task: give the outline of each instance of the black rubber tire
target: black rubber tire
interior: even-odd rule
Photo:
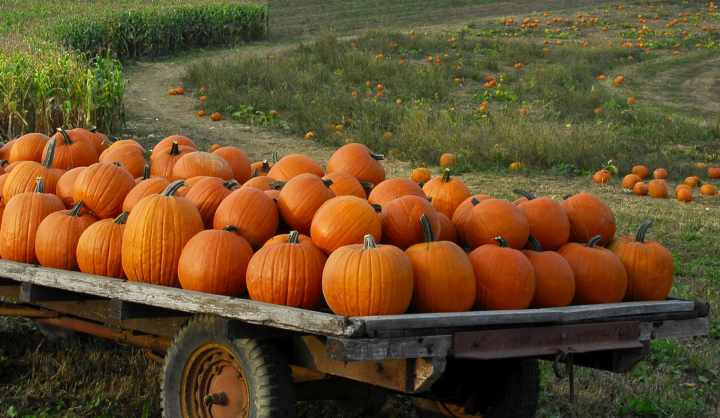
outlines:
[[[205,344],[210,343],[220,344],[229,349],[241,363],[243,376],[247,382],[250,404],[249,418],[296,418],[295,392],[288,363],[282,353],[275,348],[270,340],[238,339],[232,340],[228,338],[220,321],[211,317],[197,317],[190,321],[178,334],[167,352],[163,369],[161,388],[163,418],[196,418],[194,417],[183,417],[181,409],[180,392],[183,371],[187,361],[195,350]]]

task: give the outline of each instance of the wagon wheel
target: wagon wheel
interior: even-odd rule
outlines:
[[[177,335],[165,358],[162,383],[162,396],[163,418],[295,418],[295,396],[288,364],[282,355],[269,342],[250,339],[229,339],[220,321],[210,317],[200,317],[190,321]]]
[[[461,418],[481,417],[488,418],[531,418],[535,416],[539,393],[539,370],[537,360],[523,359],[486,362],[463,362],[461,367],[456,367],[457,375],[451,369],[433,388],[434,399],[416,399],[416,409],[419,417],[426,418],[454,417]]]

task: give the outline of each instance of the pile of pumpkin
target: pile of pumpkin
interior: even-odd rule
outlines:
[[[653,171],[653,179],[646,182],[650,172],[648,167],[644,165],[636,165],[632,167],[631,172],[624,177],[622,181],[622,186],[625,191],[634,193],[639,196],[649,196],[655,198],[669,198],[669,187],[667,183],[668,171],[664,168],[658,168]],[[675,187],[675,196],[678,201],[685,202],[691,202],[694,198],[694,188],[699,188],[700,195],[704,197],[716,197],[718,194],[717,186],[708,182],[703,182],[699,176],[695,175],[686,178]],[[593,182],[604,185],[609,183],[613,176],[613,170],[605,168],[594,173],[592,177]],[[707,177],[714,180],[720,179],[720,167],[707,167]],[[705,168],[703,163],[695,166],[696,170]]]
[[[650,223],[643,224],[636,237],[615,238],[615,216],[605,203],[589,193],[579,193],[560,202],[524,192],[515,203],[483,194],[472,195],[467,186],[447,169],[434,178],[428,169],[414,169],[411,178],[387,178],[380,157],[358,142],[341,146],[327,162],[326,169],[308,156],[290,153],[274,163],[266,161],[251,163],[243,149],[215,144],[209,152],[200,151],[189,138],[174,134],[152,147],[147,165],[145,147],[131,139],[109,142],[103,135],[82,129],[60,130],[52,137],[31,133],[6,144],[0,151],[10,162],[0,179],[4,208],[0,230],[0,255],[5,259],[51,267],[230,296],[248,295],[254,300],[310,309],[329,309],[341,315],[375,315],[413,312],[448,312],[475,309],[517,309],[640,300],[664,300],[672,286],[673,259],[659,243],[643,241]],[[452,165],[451,156],[444,157],[443,165]]]

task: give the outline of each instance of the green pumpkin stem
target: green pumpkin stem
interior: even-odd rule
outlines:
[[[597,246],[602,239],[602,236],[600,235],[595,235],[590,239],[586,245],[591,248]]]
[[[449,182],[451,178],[451,169],[449,168],[445,168],[443,173],[441,181],[445,183]]]
[[[428,243],[435,241],[436,239],[432,226],[429,220],[424,213],[420,218],[419,222],[421,223],[425,242]]]
[[[363,239],[363,248],[364,250],[373,249],[377,247],[376,243],[372,235],[370,234],[366,234]]]
[[[38,176],[37,178],[36,176],[36,186],[34,192],[39,193],[44,193],[45,189],[45,186],[43,177]]]
[[[299,232],[296,230],[292,230],[294,231],[290,231],[288,235],[288,243],[293,244],[297,244],[300,242],[299,239]]]
[[[504,248],[509,247],[509,245],[507,241],[502,236],[498,236],[494,238],[494,239],[498,245],[499,246]]]
[[[638,229],[636,234],[635,239],[637,242],[644,243],[645,241],[645,236],[649,229],[653,224],[653,220],[651,219],[647,219],[642,223]]]
[[[176,156],[174,155],[179,155],[180,153],[179,143],[177,141],[173,141],[172,144],[170,151],[170,155]]]
[[[277,151],[274,151],[272,154],[272,160],[273,164],[277,162],[279,159],[279,155]],[[269,166],[268,164],[268,168],[269,170]],[[267,161],[266,159],[265,161]]]
[[[68,213],[69,216],[75,217],[79,217],[81,213],[84,204],[81,200],[80,202],[78,202],[72,207]]]
[[[375,203],[373,204],[369,204],[372,206],[376,213],[381,213],[382,211],[382,206],[379,204],[375,204]]]
[[[114,220],[113,222],[120,225],[125,224],[128,218],[129,214],[128,212],[121,212]]]
[[[168,196],[166,197],[174,196],[177,191],[186,184],[184,180],[176,180],[169,184],[161,194],[163,196]]]
[[[383,154],[376,154],[371,152],[370,155],[374,160],[379,160],[377,161],[384,160],[385,158]]]
[[[231,232],[235,233],[238,232],[238,228],[236,226],[232,225],[228,225],[223,228],[224,231]]]
[[[512,191],[516,194],[526,198],[528,200],[533,200],[537,198],[537,197],[534,193],[518,189],[516,189]]]
[[[539,241],[531,234],[528,239],[528,243],[531,250],[538,252],[542,252],[545,250],[544,249]]]
[[[63,137],[66,144],[69,145],[73,144],[73,142],[69,135],[65,129],[61,127],[59,127],[58,126],[57,131],[61,133]]]
[[[42,165],[46,168],[51,168],[54,160],[56,148],[56,139],[53,137],[48,141],[46,150],[47,150],[45,157],[42,162]]]
[[[223,183],[224,187],[230,190],[233,190],[239,187],[241,185],[236,180],[232,179],[224,182]]]
[[[142,178],[143,180],[148,179],[150,178],[151,168],[149,163],[146,163],[144,166],[143,170],[143,174]]]

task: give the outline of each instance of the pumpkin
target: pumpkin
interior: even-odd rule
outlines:
[[[117,140],[110,145],[107,149],[111,148],[114,149],[123,148],[127,146],[132,147],[145,154],[145,148],[137,141],[133,139],[124,139],[122,140]]]
[[[556,250],[569,241],[570,235],[570,222],[566,213],[561,204],[554,200],[547,197],[543,197],[537,198],[534,194],[516,190],[516,193],[523,195],[527,200],[523,202],[518,203],[517,207],[523,212],[527,219],[529,224],[530,232],[541,245],[543,247],[549,250]]]
[[[676,192],[676,198],[678,201],[685,202],[691,202],[693,199],[693,193],[692,189],[688,186],[687,186],[679,188]]]
[[[185,197],[193,203],[197,208],[202,218],[206,228],[212,228],[215,213],[222,200],[228,196],[233,190],[239,187],[238,181],[234,180],[223,181],[222,179],[215,177],[201,177],[186,194]]]
[[[288,181],[297,175],[307,173],[322,177],[324,174],[323,170],[317,162],[306,156],[301,154],[289,154],[282,158],[273,165],[267,175],[275,180]]]
[[[647,183],[646,183],[642,181],[635,183],[633,187],[633,193],[639,196],[644,196],[648,194],[648,187]]]
[[[178,265],[178,276],[180,285],[184,289],[208,293],[230,296],[238,296],[244,293],[246,289],[246,273],[249,262],[253,254],[252,248],[245,238],[235,233],[234,227],[230,226],[225,229],[219,230],[205,230],[192,237],[183,248]]]
[[[668,175],[668,173],[666,169],[662,168],[657,168],[653,173],[653,177],[656,179],[667,179]]]
[[[123,212],[116,217],[100,220],[87,227],[81,234],[77,243],[76,256],[78,267],[84,273],[120,278],[124,278],[121,253],[123,234],[128,216],[128,212]]]
[[[592,177],[592,181],[595,183],[600,184],[606,184],[611,180],[612,176],[612,174],[606,169],[601,169],[594,173]]]
[[[87,167],[76,167],[67,171],[61,175],[57,182],[55,192],[56,195],[61,198],[66,208],[71,208],[75,202],[73,197],[75,181],[78,177]]]
[[[411,180],[417,183],[422,186],[429,181],[432,177],[432,172],[430,169],[423,167],[419,167],[413,169],[410,176]]]
[[[257,177],[253,177],[243,184],[243,187],[252,187],[263,191],[280,189],[285,183],[273,179],[267,176],[261,176]]]
[[[558,251],[569,263],[574,272],[576,289],[574,303],[581,304],[616,303],[622,301],[626,293],[628,282],[626,271],[620,258],[613,252],[605,248],[597,246],[603,238],[599,235],[595,235],[586,244],[576,243],[568,243]]]
[[[409,307],[413,293],[413,276],[412,265],[408,256],[400,249],[391,245],[377,245],[371,235],[366,235],[362,244],[355,244],[342,247],[332,253],[325,264],[322,276],[322,292],[329,307],[335,314],[349,316],[390,315],[404,313]]]
[[[409,259],[412,266],[414,283],[414,301],[416,312],[460,312],[472,309],[476,298],[476,284],[473,267],[466,253],[455,243],[448,241],[436,241],[431,223],[427,216],[422,215],[418,223],[422,226],[425,241],[411,246],[405,252]]]
[[[145,165],[145,159],[143,150],[131,145],[117,146],[113,146],[102,152],[99,158],[99,162],[108,164],[119,163],[135,178],[143,176]]]
[[[103,219],[117,216],[122,210],[123,202],[127,195],[135,186],[135,181],[131,174],[124,168],[116,164],[95,163],[84,170],[79,174],[74,184],[73,198],[75,202],[83,202],[86,208],[90,210],[99,218]]]
[[[163,139],[156,144],[153,148],[151,152],[151,160],[156,160],[154,159],[163,154],[168,154],[173,147],[176,142],[182,149],[191,149],[188,151],[196,151],[197,147],[193,141],[189,138],[185,136],[181,135],[172,135]]]
[[[647,166],[643,165],[636,165],[632,167],[631,172],[631,173],[636,175],[642,179],[643,179],[647,178],[649,174],[649,170]]]
[[[683,184],[685,184],[691,187],[697,187],[701,185],[701,180],[699,176],[688,176],[683,182]]]
[[[232,146],[227,146],[223,147],[220,147],[212,151],[213,154],[221,157],[227,161],[233,172],[233,178],[241,184],[247,181],[251,176],[251,172],[250,161],[245,152],[240,148]]]
[[[63,170],[52,168],[55,156],[55,140],[53,139],[47,142],[46,150],[49,151],[44,155],[42,164],[34,161],[22,161],[15,163],[17,165],[11,170],[7,169],[9,173],[4,183],[2,192],[4,202],[9,202],[12,197],[20,193],[33,191],[35,187],[37,178],[42,176],[44,184],[44,190],[50,193],[55,193],[57,183],[60,177],[64,172]]]
[[[1,199],[2,195],[2,191],[4,187],[5,182],[9,174],[7,173],[3,173],[5,174],[0,175],[0,203],[4,202],[4,199]]]
[[[191,237],[203,230],[203,224],[199,212],[191,202],[184,198],[174,196],[178,189],[184,185],[182,180],[171,183],[161,194],[147,196],[138,202],[129,216],[124,231],[121,251],[123,268],[128,280],[178,287],[178,263],[183,247]]]
[[[535,273],[536,285],[534,294],[531,306],[539,308],[568,306],[572,303],[575,293],[575,284],[574,273],[570,265],[559,253],[552,251],[545,251],[540,242],[531,235],[529,241],[530,245],[530,249],[523,252],[532,265]]]
[[[76,250],[79,239],[84,230],[98,220],[93,216],[87,213],[82,213],[83,202],[78,202],[71,210],[54,212],[48,215],[38,226],[35,241],[35,253],[40,265],[47,267],[70,270],[74,270],[78,267],[76,255]]]
[[[354,176],[343,172],[332,172],[323,177],[324,180],[330,180],[332,183],[330,188],[336,196],[343,196],[347,195],[354,196],[364,199],[367,197],[364,187]]]
[[[319,177],[313,174],[307,173],[303,173],[294,177],[285,184],[281,190],[277,201],[279,211],[283,219],[290,228],[298,230],[303,233],[308,234],[310,230],[312,220],[315,213],[323,203],[336,196],[326,183]]]
[[[247,286],[249,295],[251,299],[263,302],[310,309],[314,308],[321,302],[323,269],[326,259],[324,254],[310,243],[300,243],[298,239],[298,231],[292,231],[289,235],[287,242],[262,247],[250,260],[247,270]]]
[[[457,233],[455,227],[452,222],[447,216],[440,212],[436,212],[436,218],[438,222],[439,230],[437,238],[440,241],[448,241],[457,242]]]
[[[383,155],[373,153],[368,147],[363,144],[357,143],[349,143],[337,149],[331,156],[327,163],[327,174],[340,172],[352,175],[362,182],[369,182],[373,184],[378,184],[385,179],[385,169],[380,161],[384,159]]]
[[[310,235],[313,243],[328,254],[340,247],[345,245],[362,243],[364,235],[371,234],[378,237],[384,232],[380,218],[373,207],[364,199],[354,196],[340,196],[331,198],[322,204],[313,217],[310,229]]]
[[[99,155],[111,145],[109,138],[106,134],[97,131],[97,127],[93,127],[90,131],[95,135],[95,144]]]
[[[628,174],[623,178],[622,185],[623,189],[630,190],[632,190],[636,183],[640,181],[641,181],[641,179],[638,175],[632,174]]]
[[[650,219],[641,224],[635,236],[624,236],[613,242],[610,248],[620,259],[627,274],[627,292],[625,296],[627,300],[643,301],[648,300],[662,300],[666,299],[672,287],[674,271],[674,261],[671,253],[662,245],[654,241],[645,241],[645,237],[652,224]]]
[[[5,204],[0,230],[0,256],[4,259],[33,264],[37,262],[35,250],[35,243],[36,233],[39,225],[49,214],[65,209],[62,201],[56,195],[45,193],[43,178],[36,178],[36,189],[32,192],[26,192],[18,194]]]
[[[668,198],[668,189],[666,181],[661,179],[656,179],[652,180],[648,183],[648,193],[650,197],[657,198]]]
[[[233,178],[233,170],[229,163],[224,158],[219,155],[200,151],[196,151],[185,154],[178,159],[173,168],[171,178],[174,179],[186,179],[199,176],[203,176],[218,177],[224,180],[229,180]]]
[[[74,128],[66,131],[69,137],[74,141],[82,141],[92,145],[95,150],[97,156],[102,152],[103,145],[102,142],[102,137],[97,135],[93,130],[89,130],[84,128]]]
[[[425,232],[422,225],[418,220],[424,215],[430,224],[433,231],[440,231],[441,229],[437,216],[437,212],[427,199],[412,195],[406,195],[393,200],[382,207],[382,235],[385,242],[392,244],[402,249],[405,249],[416,243],[422,242],[425,237]]]
[[[401,196],[408,195],[413,195],[425,198],[426,195],[418,184],[408,179],[400,178],[392,178],[375,185],[369,193],[368,200],[371,204],[384,205],[393,200]]]
[[[217,112],[213,112],[210,116],[210,119],[215,122],[220,121],[224,119],[221,113]]]
[[[42,161],[42,157],[43,151],[47,143],[51,139],[47,136],[40,133],[28,133],[18,138],[15,142],[10,150],[7,160],[10,162],[25,161],[34,161],[38,162]]]
[[[455,154],[451,153],[444,153],[440,156],[439,163],[440,167],[444,169],[451,168],[455,166],[456,162],[456,158]]]
[[[251,164],[251,173],[252,177],[261,176],[267,176],[273,164],[266,160],[261,160],[263,161],[258,161]]]
[[[707,174],[709,178],[714,179],[720,179],[720,167],[709,167],[707,170]]]
[[[496,237],[493,243],[484,244],[477,248],[468,255],[472,264],[476,281],[477,296],[476,303],[482,309],[492,310],[523,309],[528,308],[533,299],[536,285],[536,281],[533,266],[521,251],[509,247],[507,241],[501,237]]]
[[[54,141],[48,141],[43,151],[43,161],[50,154],[54,154],[52,160],[52,167],[65,170],[70,169],[75,167],[88,166],[98,161],[98,154],[94,143],[86,140],[77,139],[73,139],[69,133],[61,128],[58,128],[58,132],[53,137]],[[51,147],[54,148],[51,152]]]
[[[495,199],[484,199],[472,208],[468,219],[464,225],[464,238],[469,247],[474,249],[482,245],[495,245],[497,236],[501,236],[505,239],[509,246],[515,249],[522,249],[526,245],[530,231],[530,225],[524,212],[507,200]]]
[[[613,240],[616,230],[616,223],[614,214],[607,204],[597,197],[588,193],[580,193],[569,197],[563,201],[561,205],[565,210],[571,225],[570,234],[570,241],[577,242],[586,242],[596,235],[600,235],[603,239],[598,243],[605,246]]]
[[[463,244],[467,244],[465,236],[466,227],[466,223],[470,218],[472,208],[483,200],[490,199],[493,197],[485,194],[476,194],[465,199],[456,209],[452,217],[450,218],[455,228],[459,242]]]
[[[171,178],[174,167],[179,159],[186,154],[193,152],[195,149],[189,146],[182,146],[176,142],[169,147],[163,147],[160,152],[153,151],[151,158],[151,176],[156,176],[168,178]]]
[[[14,144],[17,140],[18,139],[12,139],[14,140],[10,140],[3,144],[0,148],[0,159],[3,160],[7,160],[9,159],[9,155]]]
[[[716,196],[718,192],[717,188],[714,184],[706,183],[701,186],[700,191],[703,196],[709,196],[707,197]]]
[[[457,207],[466,199],[471,196],[469,189],[462,181],[456,178],[452,178],[450,174],[450,169],[446,168],[442,176],[436,177],[432,179],[423,186],[422,190],[431,200],[432,205],[435,209],[449,217],[452,217]]]
[[[171,183],[163,177],[151,177],[136,184],[128,193],[125,197],[122,204],[122,211],[130,213],[136,204],[145,197],[151,195],[159,194]]]
[[[217,207],[213,221],[214,229],[222,229],[228,226],[234,226],[239,234],[243,236],[255,249],[259,248],[276,233],[279,222],[278,210],[275,202],[262,191],[251,187],[241,187],[230,193]]]

